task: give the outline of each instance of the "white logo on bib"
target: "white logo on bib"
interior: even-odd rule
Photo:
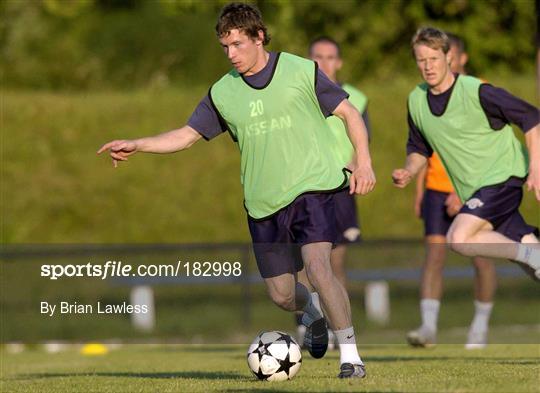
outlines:
[[[474,198],[467,201],[466,204],[469,209],[473,210],[479,207],[482,207],[484,204],[481,200],[477,198]]]

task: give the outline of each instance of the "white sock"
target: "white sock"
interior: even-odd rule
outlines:
[[[517,261],[525,263],[536,269],[540,268],[540,249],[535,248],[525,244],[518,244],[518,252],[516,258]]]
[[[440,305],[440,301],[435,299],[422,299],[420,303],[422,326],[435,334],[437,331],[437,326],[438,316]]]
[[[346,363],[359,364],[363,364],[357,349],[355,337],[354,329],[351,325],[351,327],[341,330],[337,330],[333,332],[336,336],[339,344],[340,354],[340,364]]]
[[[319,296],[317,292],[312,292],[308,301],[304,308],[303,307],[304,314],[302,318],[302,323],[308,326],[314,321],[322,318],[322,312],[320,306]]]
[[[484,333],[488,331],[488,326],[489,320],[493,306],[493,302],[481,302],[475,300],[474,304],[475,306],[475,314],[473,320],[471,324],[470,331],[473,332]]]

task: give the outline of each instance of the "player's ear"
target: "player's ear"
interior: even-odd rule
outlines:
[[[341,68],[342,68],[343,62],[341,58],[338,58],[337,62],[336,63],[336,67],[338,72]]]
[[[452,61],[456,61],[458,59],[453,59],[452,53],[453,52],[449,51],[445,54],[446,60],[446,64],[447,62],[448,66],[451,66]]]
[[[261,30],[258,31],[258,36],[255,40],[255,41],[258,46],[263,44],[265,38],[264,36],[264,32]]]

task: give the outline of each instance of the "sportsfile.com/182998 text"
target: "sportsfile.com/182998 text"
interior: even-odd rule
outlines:
[[[51,280],[57,280],[62,278],[85,277],[95,277],[103,279],[118,277],[172,277],[176,276],[199,277],[227,277],[232,276],[237,277],[242,275],[242,266],[240,262],[218,261],[197,261],[191,262],[179,261],[175,264],[146,264],[134,265],[120,261],[112,261],[110,260],[102,264],[95,264],[91,263],[81,264],[45,264],[41,265],[41,271],[40,275]]]

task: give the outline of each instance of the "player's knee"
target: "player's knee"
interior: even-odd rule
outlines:
[[[452,248],[452,246],[456,241],[459,237],[455,230],[449,230],[446,236],[446,241],[448,245]]]
[[[437,244],[430,244],[429,247],[425,263],[425,268],[432,270],[442,270],[445,264],[446,256],[446,249],[447,245],[444,243]]]
[[[281,291],[277,291],[275,290],[270,292],[270,296],[273,302],[279,307],[287,311],[295,311],[295,297],[293,292]]]
[[[473,250],[469,244],[469,239],[462,231],[455,230],[448,233],[447,237],[447,241],[450,248],[454,251],[462,255],[467,256],[474,256]]]
[[[532,233],[528,233],[530,234],[525,235],[521,238],[520,242],[526,244],[537,244],[539,243],[539,239]]]
[[[472,257],[476,255],[474,251],[470,245],[465,242],[455,242],[449,244],[451,249],[455,252],[456,252],[464,256]]]
[[[468,239],[468,238],[464,232],[458,229],[453,229],[455,230],[450,230],[447,235],[446,238],[447,243],[453,248],[454,245],[457,245],[467,243]]]

